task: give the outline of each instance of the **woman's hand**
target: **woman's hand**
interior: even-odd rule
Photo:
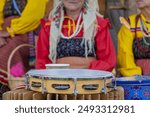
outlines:
[[[0,48],[7,44],[7,42],[4,38],[0,37]]]
[[[7,38],[5,37],[9,37],[9,33],[6,31],[0,31],[0,37]]]

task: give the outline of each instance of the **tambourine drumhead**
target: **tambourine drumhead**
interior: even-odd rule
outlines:
[[[47,78],[51,78],[49,79],[57,78],[61,78],[59,79],[63,78],[72,79],[78,78],[76,79],[90,79],[88,78],[92,79],[90,78],[94,79],[98,79],[111,78],[113,77],[113,74],[110,72],[103,71],[97,70],[80,69],[47,69],[45,70],[31,70],[28,72],[27,73],[28,76],[36,77],[41,78],[39,77],[44,78],[42,77]]]

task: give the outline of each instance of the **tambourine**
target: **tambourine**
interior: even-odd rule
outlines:
[[[109,85],[112,81],[112,78],[114,78],[113,74],[110,72],[96,70],[82,69],[48,69],[44,70],[31,70],[26,74],[27,82],[26,81],[27,88],[31,90],[40,92],[45,93],[45,92],[47,93],[66,94],[95,94],[103,92],[105,92],[105,93],[109,91],[109,89],[107,89],[108,83]]]

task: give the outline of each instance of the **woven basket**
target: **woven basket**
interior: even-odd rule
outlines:
[[[25,77],[15,77],[10,74],[10,69],[11,61],[16,51],[18,51],[20,48],[25,47],[33,47],[34,49],[34,46],[29,44],[22,44],[18,46],[17,46],[11,53],[8,59],[7,70],[7,72],[1,69],[0,70],[1,72],[7,75],[7,76],[8,77],[3,79],[8,80],[8,85],[11,91],[12,90],[16,90],[16,89],[25,87]]]

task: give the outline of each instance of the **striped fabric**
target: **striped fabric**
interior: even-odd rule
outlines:
[[[141,28],[139,27],[135,28],[130,28],[131,32],[140,31],[141,31]]]

